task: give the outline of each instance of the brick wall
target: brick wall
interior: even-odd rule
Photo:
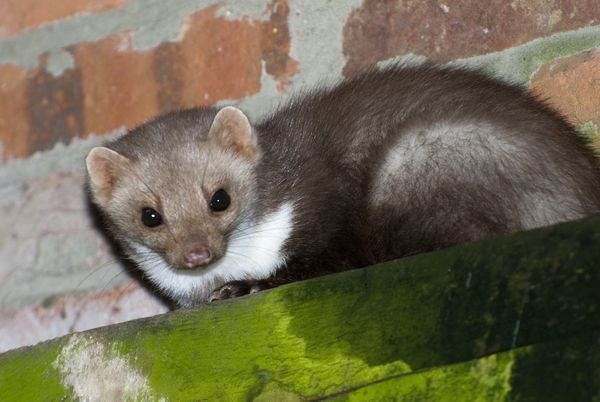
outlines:
[[[77,330],[166,311],[166,305],[127,274],[91,221],[82,189],[84,155],[91,146],[162,112],[196,106],[238,103],[256,117],[296,90],[320,81],[350,76],[366,66],[406,57],[425,57],[440,62],[458,62],[482,68],[501,77],[531,86],[534,91],[551,102],[600,147],[600,5],[594,0],[512,1],[444,1],[420,2],[377,0],[296,0],[213,1],[209,0],[3,0],[0,5],[0,208],[3,217],[0,232],[0,350]]]

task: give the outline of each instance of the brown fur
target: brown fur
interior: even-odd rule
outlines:
[[[131,237],[162,254],[173,267],[179,267],[181,251],[193,243],[208,243],[222,256],[232,229],[249,216],[259,219],[275,211],[284,201],[294,201],[294,228],[283,249],[288,263],[269,279],[246,278],[216,289],[213,298],[230,297],[292,281],[440,248],[585,216],[600,211],[600,170],[588,146],[561,116],[523,90],[469,71],[427,65],[367,73],[332,88],[322,88],[297,97],[251,127],[241,112],[229,107],[215,122],[215,109],[196,109],[165,115],[106,145],[132,162],[130,168],[121,170],[108,201],[92,186],[92,197],[108,217],[113,235],[122,242]],[[138,210],[145,205],[158,205],[169,224],[157,231],[140,226]],[[232,208],[218,217],[205,210],[208,198],[220,185],[232,193]],[[106,164],[94,157],[88,163],[92,183],[106,183]],[[400,168],[387,172],[396,162]]]
[[[248,213],[248,206],[241,200],[252,200],[255,190],[253,167],[258,154],[249,130],[246,143],[233,142],[228,126],[232,122],[228,113],[222,114],[208,134],[197,129],[195,116],[191,113],[186,117],[182,115],[175,124],[180,131],[165,130],[163,125],[142,126],[120,140],[109,145],[112,149],[101,147],[94,148],[87,157],[87,166],[90,179],[92,199],[108,217],[109,229],[127,251],[132,252],[126,240],[136,240],[163,254],[168,263],[178,269],[186,269],[183,259],[184,252],[200,245],[208,245],[216,260],[223,255],[227,245],[225,236],[235,225],[240,216]],[[213,193],[220,188],[226,189],[232,196],[232,205],[226,212],[214,214],[206,207]],[[145,227],[140,220],[139,213],[143,207],[152,207],[161,212],[167,224],[154,228]],[[168,197],[169,192],[178,197]],[[238,157],[242,151],[246,157]],[[115,178],[107,181],[108,176]]]

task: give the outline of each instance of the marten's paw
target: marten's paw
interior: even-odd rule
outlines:
[[[258,292],[273,287],[268,281],[254,280],[243,280],[241,281],[235,281],[229,282],[214,290],[209,297],[209,302],[234,298]]]

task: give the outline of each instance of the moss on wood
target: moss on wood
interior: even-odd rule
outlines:
[[[539,400],[539,395],[563,395],[551,392],[565,370],[578,373],[568,387],[581,389],[579,401],[598,394],[600,300],[600,215],[584,220],[398,260],[376,266],[297,283],[247,297],[84,332],[0,355],[0,400],[28,400],[93,399],[94,395],[109,395],[117,399],[214,400],[294,400],[327,398],[350,399],[381,395],[391,399],[401,395],[408,400],[442,400],[434,396],[469,389],[474,400]]]

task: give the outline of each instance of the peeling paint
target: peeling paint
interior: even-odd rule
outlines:
[[[90,401],[159,400],[154,395],[149,385],[148,378],[133,367],[127,360],[120,356],[114,344],[110,346],[105,345],[102,341],[81,335],[74,335],[62,349],[58,357],[53,363],[53,367],[60,371],[62,383],[72,389],[75,397],[79,400]]]

